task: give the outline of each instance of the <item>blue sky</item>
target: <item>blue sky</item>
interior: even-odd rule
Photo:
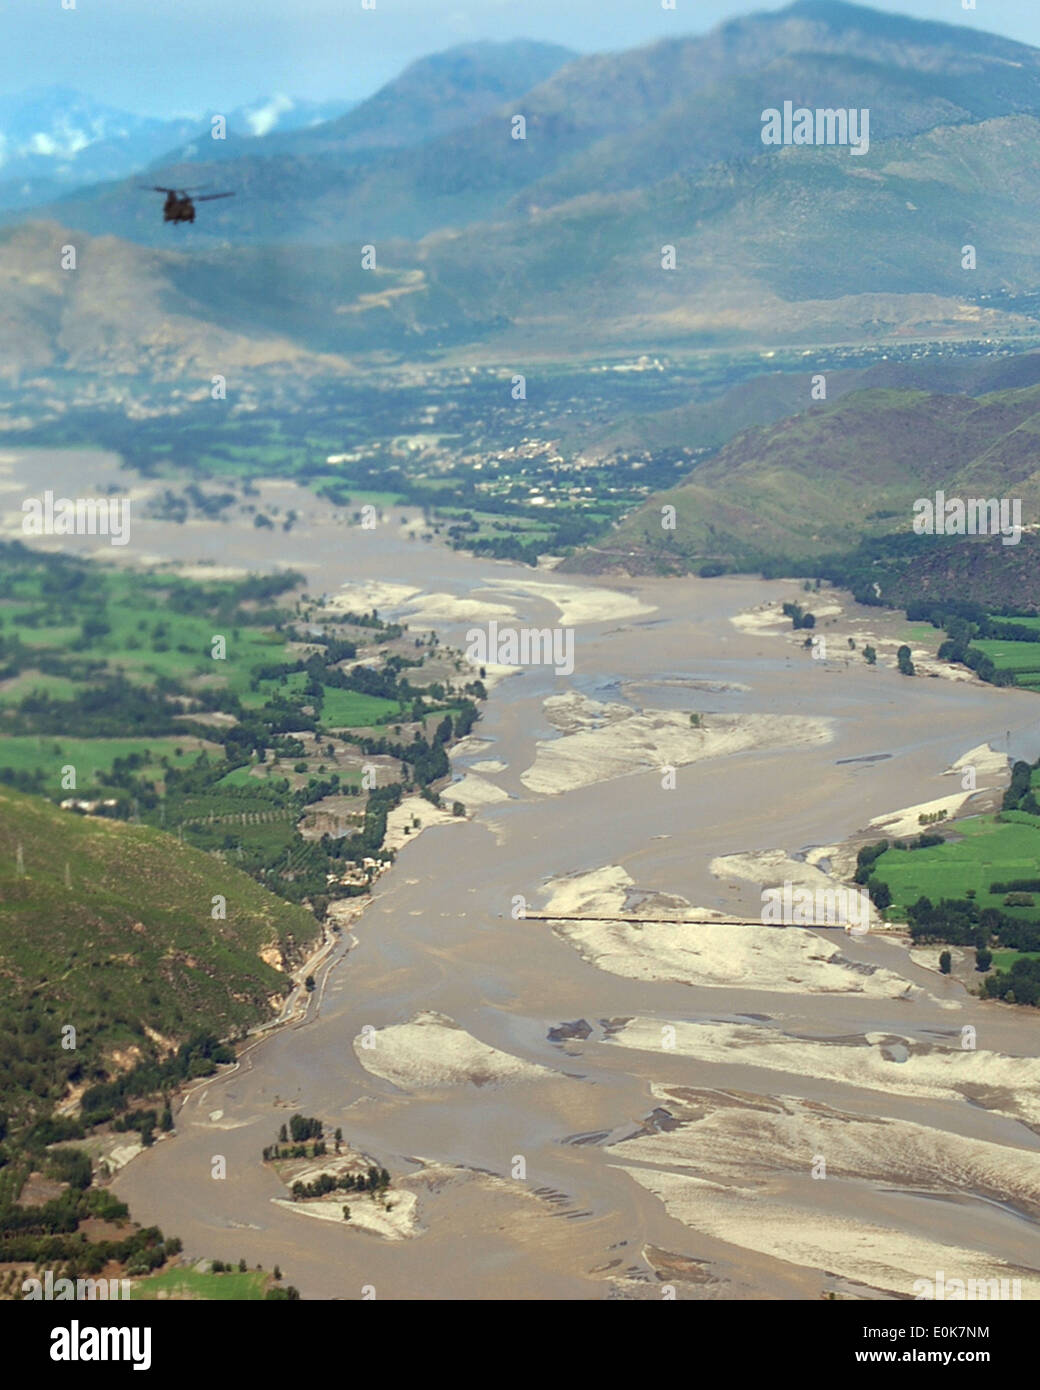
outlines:
[[[0,9],[0,94],[35,86],[65,85],[142,114],[163,115],[233,107],[274,91],[315,98],[366,96],[415,58],[468,40],[525,37],[560,43],[584,52],[624,48],[670,35],[698,33],[735,14],[783,8],[788,0],[676,0],[675,11],[663,11],[659,0],[376,0],[376,10],[362,11],[361,0],[75,0],[75,10],[62,9],[62,0],[3,0]],[[1040,0],[977,0],[976,12],[962,10],[962,0],[882,0],[879,9],[984,28],[1040,46]]]

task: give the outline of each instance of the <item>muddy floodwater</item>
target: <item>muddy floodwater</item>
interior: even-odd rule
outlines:
[[[264,488],[264,505],[297,508],[301,519],[289,534],[236,524],[135,521],[131,544],[117,557],[102,537],[76,539],[109,562],[208,562],[233,569],[300,568],[313,595],[376,584],[380,608],[461,646],[480,612],[514,624],[574,628],[574,672],[530,667],[499,681],[454,769],[475,779],[470,819],[423,830],[377,883],[372,903],[321,973],[306,1019],[250,1046],[236,1068],[195,1088],[176,1114],[176,1132],[130,1162],[113,1184],[137,1219],[181,1236],[188,1254],[276,1265],[306,1298],[643,1298],[816,1297],[826,1290],[867,1297],[912,1296],[917,1279],[1018,1278],[1024,1298],[1040,1294],[1040,1018],[1035,1011],[979,1001],[890,936],[757,927],[718,928],[679,951],[671,927],[613,929],[514,916],[518,899],[536,914],[667,917],[683,904],[757,919],[769,850],[779,878],[887,814],[960,792],[964,779],[950,768],[970,750],[991,748],[966,811],[982,808],[1007,781],[1004,759],[1040,753],[1040,701],[1029,693],[940,677],[908,678],[862,660],[862,635],[898,636],[898,620],[831,594],[802,601],[839,610],[817,625],[834,636],[825,661],[793,642],[785,627],[732,619],[801,593],[798,585],[752,579],[594,581],[471,558],[409,536],[398,512],[368,532],[290,484]],[[414,1195],[413,1220],[391,1239],[275,1204],[288,1194],[259,1156],[294,1111],[317,1116],[392,1173],[394,1193]],[[109,455],[5,454],[7,498],[129,481]],[[663,763],[660,726],[676,741],[694,713],[722,751]],[[598,733],[561,762],[552,744],[575,737],[575,718]],[[626,719],[657,711],[657,732]]]

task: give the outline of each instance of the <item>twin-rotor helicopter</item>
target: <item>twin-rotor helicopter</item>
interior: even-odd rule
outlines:
[[[168,223],[195,222],[196,218],[195,204],[235,196],[234,192],[202,193],[197,190],[174,189],[162,186],[139,186],[146,191],[157,191],[166,195],[163,207],[163,220]]]

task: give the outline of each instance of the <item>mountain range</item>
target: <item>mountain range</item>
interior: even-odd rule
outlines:
[[[1034,232],[1040,212],[1034,155],[1040,140],[1040,50],[974,30],[913,20],[831,0],[800,0],[783,10],[732,21],[704,36],[670,39],[630,51],[581,57],[529,41],[452,50],[413,65],[379,93],[333,121],[248,141],[191,140],[128,180],[99,183],[5,221],[28,222],[0,253],[31,259],[34,239],[44,281],[54,246],[117,237],[130,277],[147,272],[157,285],[147,323],[127,303],[127,336],[143,342],[137,370],[149,370],[155,299],[196,323],[199,335],[222,332],[295,343],[301,353],[349,354],[355,367],[387,352],[513,363],[628,351],[945,338],[1033,338],[1040,263]],[[768,147],[762,143],[762,112],[785,103],[870,111],[870,148],[862,158],[837,145]],[[78,305],[96,305],[95,293],[55,296],[40,285],[21,295],[18,318],[59,366]],[[236,198],[204,206],[192,227],[167,227],[138,183],[233,188]],[[0,360],[20,350],[0,333]],[[375,248],[375,266],[361,270],[365,246]],[[126,242],[154,248],[143,260]]]
[[[124,178],[162,158],[178,145],[186,149],[211,133],[210,119],[202,115],[163,119],[141,116],[115,108],[68,88],[57,86],[30,90],[0,98],[0,210],[18,210],[57,198],[72,188],[101,181]],[[312,102],[275,94],[224,113],[229,144],[239,152],[245,144],[275,133],[329,122],[355,104],[347,101]]]

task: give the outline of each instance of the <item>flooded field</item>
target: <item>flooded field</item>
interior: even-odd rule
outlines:
[[[308,1298],[559,1298],[660,1297],[666,1285],[682,1298],[816,1297],[823,1291],[912,1297],[915,1279],[1019,1277],[1024,1298],[1040,1296],[1040,1019],[1036,1012],[972,999],[956,981],[916,964],[892,936],[768,928],[667,926],[684,906],[757,919],[764,885],[831,862],[840,843],[882,815],[958,793],[954,763],[972,753],[979,789],[965,809],[984,806],[1006,782],[1006,758],[1040,754],[1040,703],[1031,694],[938,675],[907,680],[885,663],[869,667],[846,638],[897,641],[898,619],[827,594],[829,657],[820,661],[768,617],[799,586],[747,578],[598,582],[470,558],[413,537],[397,512],[368,532],[290,484],[263,488],[264,503],[300,513],[292,531],[143,519],[148,482],[128,480],[142,514],[122,552],[99,537],[67,538],[113,562],[301,569],[313,594],[354,595],[460,646],[475,622],[574,628],[574,673],[530,667],[499,681],[454,769],[468,780],[470,819],[423,830],[378,882],[374,902],[323,970],[306,1019],[251,1046],[234,1070],[193,1090],[176,1116],[177,1133],[131,1161],[114,1183],[138,1219],[182,1236],[187,1253],[280,1266]],[[414,1217],[388,1238],[274,1204],[285,1192],[259,1156],[294,1111],[317,1116],[391,1172],[397,1191],[415,1194]],[[4,454],[0,483],[7,496],[129,484],[109,455]],[[588,917],[580,926],[514,915],[521,900],[531,911]],[[622,929],[608,919],[626,914],[666,922]],[[214,1156],[227,1159],[227,1178],[212,1178]]]

